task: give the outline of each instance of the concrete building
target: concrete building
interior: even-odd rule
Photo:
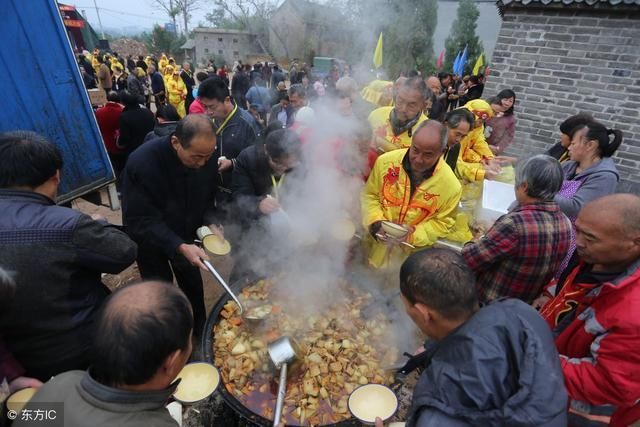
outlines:
[[[256,35],[243,31],[200,27],[193,29],[194,35],[193,44],[184,44],[183,49],[193,50],[193,58],[196,64],[200,65],[206,64],[208,60],[215,58],[218,66],[222,65],[219,60],[223,60],[230,67],[234,61],[239,60],[246,62],[251,58],[260,57],[264,55],[256,41]]]
[[[518,121],[514,145],[509,150],[510,154],[520,156],[543,152],[559,139],[559,124],[569,116],[582,112],[588,112],[605,125],[622,130],[624,134],[623,143],[613,158],[621,175],[618,191],[640,193],[640,0],[500,0],[498,4],[503,15],[503,21],[493,55],[493,69],[484,91],[484,98],[494,95],[503,88],[511,88],[517,93],[516,116]]]
[[[309,61],[315,56],[326,56],[344,58],[348,56],[349,41],[353,39],[353,31],[345,27],[345,20],[336,9],[306,0],[285,0],[283,4],[275,11],[270,21],[269,44],[272,54],[279,60],[298,58],[305,61]]]

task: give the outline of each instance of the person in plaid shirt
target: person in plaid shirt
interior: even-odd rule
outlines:
[[[570,221],[560,210],[558,205],[554,202],[554,197],[561,187],[563,180],[562,169],[558,161],[546,155],[537,155],[521,162],[516,168],[516,178],[515,189],[518,206],[507,214],[499,218],[487,234],[478,241],[464,247],[462,253],[465,260],[476,275],[476,285],[481,301],[488,301],[502,297],[514,297],[530,303],[540,294],[542,287],[550,281],[560,266],[569,248],[572,230]]]

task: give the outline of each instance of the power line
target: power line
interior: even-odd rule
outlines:
[[[129,16],[142,18],[152,20],[160,20],[163,18],[149,16],[147,15],[142,15],[134,14],[106,8],[100,7],[99,8],[92,6],[75,6],[77,10],[78,9],[98,9],[103,11],[107,11],[113,13]]]

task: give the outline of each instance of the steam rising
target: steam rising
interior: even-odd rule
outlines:
[[[345,278],[351,283],[362,284],[363,289],[374,295],[375,305],[383,310],[393,323],[388,343],[402,351],[413,351],[418,345],[413,324],[403,310],[399,297],[398,275],[365,270],[360,250],[361,242],[353,239],[339,239],[334,236],[338,224],[347,220],[352,222],[361,236],[365,231],[361,230],[360,194],[364,184],[362,177],[366,161],[367,139],[362,137],[362,126],[369,126],[358,122],[353,116],[342,116],[335,108],[335,102],[326,103],[319,101],[314,105],[315,119],[311,124],[297,129],[303,139],[303,166],[286,175],[279,199],[288,220],[277,214],[265,219],[255,229],[243,232],[248,236],[242,249],[250,253],[268,253],[261,259],[249,256],[242,257],[253,261],[252,269],[262,277],[273,277],[281,272],[287,273],[278,276],[272,298],[280,304],[284,301],[283,309],[294,317],[320,316],[328,308],[345,302],[348,298],[340,284],[340,279]]]

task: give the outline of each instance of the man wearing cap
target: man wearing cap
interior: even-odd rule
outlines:
[[[180,76],[180,68],[171,68],[171,75],[168,75],[166,79],[166,87],[169,104],[173,105],[176,109],[180,118],[184,117],[186,115],[185,102],[187,95],[187,89],[183,80]]]
[[[368,263],[375,268],[394,266],[403,261],[413,248],[420,249],[433,245],[436,240],[449,232],[455,223],[452,213],[456,210],[461,196],[461,185],[451,169],[441,157],[447,140],[447,129],[438,121],[426,120],[417,126],[412,136],[412,142],[409,149],[395,150],[384,154],[378,158],[365,186],[361,199],[364,227],[370,232],[365,241],[368,251]],[[382,221],[389,221],[403,226],[410,231],[402,239],[395,239],[387,235],[382,228]]]
[[[475,115],[475,121],[471,130],[460,142],[460,151],[462,160],[471,163],[487,163],[495,158],[495,156],[489,147],[484,135],[484,125],[485,121],[492,117],[494,113],[490,105],[485,100],[477,99],[468,102],[463,106],[468,110]]]

